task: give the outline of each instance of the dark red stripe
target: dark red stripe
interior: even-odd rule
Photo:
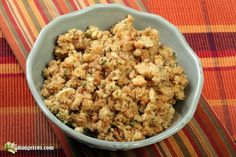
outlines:
[[[34,0],[34,2],[40,13],[42,17],[46,24],[47,23],[49,22],[49,21],[43,9],[39,3],[39,1],[38,0]]]
[[[148,153],[145,148],[144,146],[143,148],[139,148],[134,150],[134,151],[136,155],[136,156],[147,157],[148,157]]]
[[[225,67],[203,67],[203,70],[206,71],[221,71],[234,70],[236,69],[236,66],[229,66]]]
[[[16,57],[11,57],[1,56],[0,54],[0,64],[4,64],[13,63],[18,63],[16,59],[14,58]]]
[[[184,35],[186,39],[189,44],[193,49],[193,50],[197,51],[212,50],[216,51],[235,50],[236,48],[236,32],[221,32],[219,33],[184,33]],[[212,46],[214,45],[215,49],[212,49]],[[210,40],[209,37],[209,36],[211,36]],[[212,43],[213,45],[211,45]]]
[[[176,152],[175,151],[172,146],[174,145],[171,145],[168,139],[167,139],[165,140],[164,140],[166,145],[167,145],[168,148],[172,156],[177,156]]]
[[[10,47],[5,38],[0,38],[0,56],[7,57],[14,57],[14,56],[12,52]]]
[[[57,9],[61,16],[62,14],[63,16],[63,12],[60,7],[56,0],[52,0]]]
[[[186,128],[183,128],[182,130],[186,136],[189,140],[194,149],[198,156],[202,156],[201,153],[201,152],[198,147],[197,145],[192,138],[190,134]]]
[[[151,144],[152,149],[154,152],[156,156],[156,157],[160,157],[161,155],[158,149],[157,150],[157,145],[156,147],[154,143],[152,146]]]
[[[71,5],[72,5],[74,11],[79,9],[77,7],[73,0],[69,0]]]
[[[18,34],[18,35],[22,42],[27,52],[28,51],[29,53],[30,49],[30,48],[27,43],[24,37],[23,36],[23,35],[20,29],[17,25],[13,17],[13,16],[10,11],[7,5],[5,0],[3,0],[2,3],[4,7],[6,12],[8,15],[8,16],[10,19],[12,23],[15,28],[15,29]]]

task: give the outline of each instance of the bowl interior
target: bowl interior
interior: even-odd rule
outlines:
[[[196,56],[191,53],[192,50],[187,46],[182,36],[176,33],[176,30],[163,19],[161,18],[154,18],[154,15],[148,16],[144,16],[142,13],[123,8],[123,7],[95,7],[88,11],[81,11],[70,14],[70,16],[63,16],[56,19],[43,29],[32,50],[30,60],[27,65],[27,74],[30,74],[28,78],[32,81],[29,85],[32,89],[32,85],[37,90],[33,92],[34,97],[36,94],[38,98],[43,99],[40,95],[40,89],[43,82],[42,71],[46,65],[49,60],[54,59],[52,54],[55,43],[57,36],[63,33],[72,28],[75,28],[85,30],[88,25],[94,25],[98,27],[103,30],[107,30],[108,29],[122,19],[124,19],[130,13],[135,19],[134,24],[137,29],[143,29],[149,26],[156,29],[160,31],[161,42],[173,49],[177,56],[177,61],[184,69],[189,81],[189,85],[186,91],[186,98],[184,101],[180,101],[174,106],[177,112],[174,123],[166,130],[157,136],[161,136],[169,130],[178,129],[184,127],[180,124],[180,121],[192,112],[194,112],[196,107],[197,102],[200,94],[198,93],[202,83],[198,81],[201,80],[201,67]],[[46,108],[45,104],[40,104],[42,108]]]

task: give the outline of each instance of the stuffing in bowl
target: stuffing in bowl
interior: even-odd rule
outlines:
[[[94,26],[89,26],[86,31],[72,29],[58,37],[54,51],[55,59],[51,60],[43,71],[44,83],[42,87],[41,93],[45,99],[45,104],[63,123],[68,124],[75,130],[93,137],[105,140],[124,142],[142,140],[157,134],[167,128],[171,124],[175,111],[173,105],[179,100],[184,100],[185,97],[184,90],[188,82],[187,78],[182,67],[178,66],[176,61],[175,54],[172,49],[161,43],[158,30],[148,27],[142,30],[135,29],[133,25],[134,18],[130,15],[108,30],[103,31]]]
[[[202,90],[203,78],[201,63],[176,27],[160,16],[139,12],[123,6],[114,4],[110,5],[95,5],[79,11],[61,16],[49,23],[40,33],[27,59],[27,80],[31,91],[38,105],[45,115],[57,126],[68,135],[81,142],[93,147],[111,150],[127,150],[149,145],[162,140],[172,135],[184,127],[191,119],[195,111]]]

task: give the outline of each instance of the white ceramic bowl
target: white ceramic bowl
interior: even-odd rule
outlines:
[[[187,43],[183,36],[176,27],[162,17],[155,15],[137,11],[117,4],[111,4],[109,5],[94,5],[85,9],[58,17],[45,26],[39,35],[28,57],[26,67],[28,85],[39,107],[47,117],[47,118],[55,124],[68,135],[81,142],[93,147],[111,150],[125,150],[137,148],[152,144],[162,140],[174,134],[183,128],[192,118],[197,106],[202,89],[203,81],[203,75],[201,63],[196,55]],[[189,80],[189,85],[186,91],[186,99],[175,105],[176,112],[175,119],[170,127],[157,135],[144,140],[133,142],[113,142],[96,139],[77,132],[64,124],[51,113],[44,103],[43,98],[39,92],[43,82],[42,69],[46,66],[47,62],[53,58],[52,52],[57,36],[72,28],[85,29],[89,25],[95,25],[102,29],[108,29],[120,20],[125,18],[129,14],[135,18],[135,27],[139,29],[143,29],[146,27],[150,26],[160,31],[161,41],[165,44],[174,49],[177,55],[177,61],[184,69]]]

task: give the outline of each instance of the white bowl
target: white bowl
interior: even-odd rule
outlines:
[[[176,27],[162,17],[155,15],[137,11],[117,4],[102,5],[100,4],[91,6],[79,11],[64,15],[56,18],[43,28],[38,37],[28,57],[26,67],[28,85],[38,105],[45,115],[64,132],[75,139],[92,147],[110,150],[126,150],[146,146],[160,141],[174,134],[183,128],[192,118],[197,106],[202,89],[203,81],[203,73],[201,64],[197,56],[189,46],[183,36]],[[186,91],[186,99],[175,105],[176,112],[175,119],[169,128],[154,136],[140,141],[130,142],[113,142],[96,139],[82,134],[75,131],[61,122],[56,116],[51,113],[44,103],[43,98],[40,93],[40,89],[43,83],[42,70],[53,57],[53,48],[57,36],[72,28],[76,28],[85,30],[88,25],[94,25],[102,29],[108,29],[120,20],[125,18],[129,14],[135,18],[134,24],[136,28],[141,29],[150,26],[160,31],[161,42],[172,48],[176,52],[178,64],[183,67],[189,80],[189,85]]]

